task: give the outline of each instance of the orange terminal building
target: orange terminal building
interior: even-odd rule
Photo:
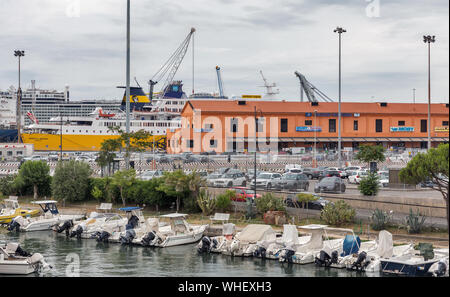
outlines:
[[[307,102],[242,100],[188,100],[181,113],[182,128],[167,131],[167,153],[192,152],[196,153],[213,151],[217,153],[228,152],[255,152],[255,139],[258,144],[257,151],[279,151],[294,147],[304,147],[307,151],[312,150],[315,142],[317,150],[326,149],[337,149],[338,137],[338,102]],[[380,144],[387,148],[396,147],[426,149],[428,140],[428,103],[389,103],[385,102],[373,103],[347,102],[341,104],[341,143],[344,150],[356,149],[363,144]],[[432,147],[449,142],[449,103],[436,103],[431,105],[431,135]]]

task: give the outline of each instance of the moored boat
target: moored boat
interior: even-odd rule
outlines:
[[[14,218],[18,216],[27,217],[33,217],[39,215],[39,210],[35,209],[31,210],[32,209],[25,209],[21,207],[20,206],[18,202],[18,197],[16,196],[9,196],[9,199],[7,199],[3,200],[5,206],[1,209],[0,214],[0,224],[9,224]]]
[[[0,274],[19,275],[25,275],[30,274],[34,272],[39,272],[44,271],[52,267],[46,263],[43,256],[39,253],[30,254],[22,249],[19,244],[15,243],[9,243],[5,245],[0,245]]]

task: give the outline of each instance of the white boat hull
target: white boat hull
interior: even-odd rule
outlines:
[[[25,260],[11,261],[1,261],[0,259],[0,274],[17,275],[25,275],[30,274],[36,271],[36,267],[29,263]]]

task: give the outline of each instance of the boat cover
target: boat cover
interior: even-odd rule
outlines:
[[[359,248],[361,245],[361,241],[359,237],[358,236],[350,235],[346,235],[346,236],[343,243],[343,251],[341,255],[342,257],[357,253],[358,253],[359,249]]]
[[[393,256],[393,238],[391,233],[385,230],[383,230],[379,232],[378,241],[377,254],[382,258],[389,258]]]
[[[241,232],[236,235],[236,239],[243,243],[256,243],[256,242],[264,240],[269,241],[274,241],[276,238],[276,234],[275,232],[270,225],[252,224],[250,224],[245,227]]]
[[[282,236],[282,243],[286,244],[286,245],[290,244],[295,245],[299,243],[298,235],[298,231],[296,226],[295,225],[285,224]]]
[[[223,232],[222,232],[224,236],[229,235],[233,235],[235,232],[235,224],[231,223],[228,223],[223,225]]]

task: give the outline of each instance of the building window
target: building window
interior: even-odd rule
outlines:
[[[398,126],[405,126],[405,121],[398,121]]]
[[[421,149],[427,149],[428,147],[428,142],[424,141],[422,142],[421,143]]]
[[[238,122],[236,118],[232,118],[230,121],[231,128],[231,132],[238,132]]]
[[[288,132],[288,119],[281,119],[281,130],[279,131],[284,132]]]
[[[356,120],[354,120],[354,124],[353,127],[354,131],[358,131],[358,121]]]
[[[193,148],[194,146],[194,140],[187,140],[187,148]]]
[[[449,121],[443,121],[442,124],[444,126],[449,126]]]
[[[421,132],[427,132],[427,120],[421,120]]]
[[[329,132],[336,132],[336,119],[329,119]]]
[[[213,148],[217,148],[217,140],[211,139],[210,140],[210,147]]]
[[[213,129],[213,124],[205,124],[205,129]]]
[[[305,120],[305,126],[312,126],[312,120]]]
[[[382,119],[376,119],[376,132],[382,132]]]

